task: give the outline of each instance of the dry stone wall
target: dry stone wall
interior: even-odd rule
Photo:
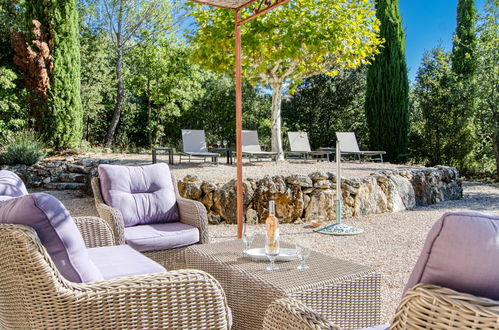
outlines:
[[[461,180],[458,171],[451,167],[436,166],[438,167],[410,170],[377,172],[363,178],[355,179],[342,179],[341,190],[344,203],[343,214],[348,217],[401,211],[411,209],[416,206],[434,204],[442,201],[460,199],[463,193]],[[245,216],[250,222],[261,221],[266,218],[268,201],[272,199],[276,201],[276,212],[281,221],[288,223],[335,219],[336,177],[334,173],[324,173],[316,172],[308,175],[269,176],[259,179],[248,179],[243,181]],[[61,190],[80,189],[91,193],[90,178],[97,175],[97,165],[104,163],[113,163],[113,160],[103,160],[67,157],[64,161],[42,161],[32,166],[18,165],[0,167],[17,173],[30,188],[57,189]],[[181,196],[202,202],[208,211],[210,223],[215,224],[223,222],[236,223],[236,203],[235,180],[225,183],[203,181],[191,174],[177,182]]]
[[[434,204],[442,201],[460,199],[463,193],[461,180],[458,172],[455,168],[438,166],[434,168],[428,168],[409,171],[384,171],[359,179],[342,179],[341,188],[344,204],[343,213],[348,217],[410,210],[416,206]],[[276,201],[276,214],[284,223],[307,222],[314,220],[335,220],[336,176],[332,173],[321,173],[317,172],[309,175],[276,176],[259,179],[248,179],[243,182],[245,214],[248,221],[255,222],[266,218],[268,201],[272,199]],[[208,211],[210,224],[224,223],[236,223],[236,203],[235,180],[223,184],[198,180],[197,176],[187,176],[178,182],[179,192],[183,197],[199,201],[204,204]]]

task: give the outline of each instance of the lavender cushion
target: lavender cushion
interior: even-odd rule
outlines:
[[[499,217],[476,212],[455,212],[444,214],[433,226],[428,235],[422,252],[405,288],[406,291],[419,283],[433,284],[450,288],[457,291],[498,300],[499,292]]]
[[[143,224],[148,224],[172,222],[177,222],[179,218],[174,187],[172,181],[170,171],[167,165],[163,163],[144,166],[132,166],[100,165],[98,169],[102,194],[105,202],[112,207],[120,210],[123,216],[125,227]]]
[[[176,248],[189,245],[194,244],[199,242],[199,232],[198,228],[179,222],[175,222],[173,223],[142,225],[125,228],[125,237],[126,243],[135,249],[142,252],[169,249]]]
[[[124,277],[128,276],[152,274],[155,273],[166,272],[165,268],[159,264],[133,249],[129,246],[125,245],[119,245],[117,246],[110,246],[88,249],[88,253],[90,258],[100,271],[105,279]]]
[[[59,200],[52,196],[44,193],[35,193],[35,194],[14,198],[0,203],[0,223],[9,224],[16,224],[30,226],[35,230],[41,242],[45,248],[61,274],[67,279],[74,282],[90,282],[103,280],[103,276],[89,257],[83,239],[74,222],[65,208]]]
[[[23,196],[28,194],[27,190],[22,180],[14,173],[10,171],[4,170],[0,170],[0,196],[5,196],[16,197]]]

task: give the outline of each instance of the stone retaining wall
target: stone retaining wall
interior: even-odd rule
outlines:
[[[360,179],[343,179],[341,188],[344,202],[344,215],[348,217],[401,211],[411,209],[418,205],[428,205],[447,200],[462,199],[462,187],[458,172],[455,168],[438,166],[437,167],[412,170],[377,172]],[[334,173],[322,173],[317,172],[307,175],[276,176],[259,179],[248,179],[243,182],[245,214],[249,221],[259,221],[266,218],[268,201],[273,198],[276,202],[277,216],[287,223],[298,222],[306,222],[319,219],[328,220],[335,219],[336,179]],[[103,160],[67,157],[64,161],[42,161],[32,166],[21,165],[0,167],[17,173],[30,188],[56,189],[60,190],[81,189],[91,193],[90,178],[97,174],[97,165],[104,163],[112,163],[112,160]],[[184,197],[202,202],[208,210],[210,224],[217,224],[221,222],[236,223],[236,205],[235,180],[225,183],[220,183],[203,181],[194,176],[188,175],[178,182],[180,194]]]
[[[462,198],[462,183],[456,168],[440,167],[409,171],[386,171],[372,174],[362,179],[343,179],[341,186],[344,204],[343,212],[346,217],[402,211],[411,209],[416,206],[434,204],[442,201]],[[265,177],[259,180],[249,179],[244,181],[244,196],[245,216],[250,222],[260,221],[266,218],[268,201],[273,198],[276,202],[276,212],[281,221],[288,223],[335,219],[336,179],[334,173],[321,173],[317,172],[309,175],[301,175]],[[234,180],[224,184],[202,181],[194,176],[187,176],[177,183],[182,196],[202,202],[208,210],[210,224],[216,224],[221,222],[236,223],[236,197]]]

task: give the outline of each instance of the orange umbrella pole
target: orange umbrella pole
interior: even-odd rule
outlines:
[[[239,24],[240,18],[240,11],[236,9],[235,14],[235,62],[236,70],[235,68],[236,88],[236,149],[237,179],[236,185],[237,195],[237,235],[238,239],[242,239],[243,221],[243,187],[242,154],[242,85],[241,48],[241,24]]]

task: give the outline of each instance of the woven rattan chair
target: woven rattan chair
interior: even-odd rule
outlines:
[[[208,222],[206,209],[202,203],[195,201],[183,198],[179,194],[175,178],[172,174],[172,180],[175,191],[177,204],[179,210],[181,222],[195,227],[199,229],[200,244],[204,244],[209,243]],[[95,177],[91,182],[95,203],[99,216],[106,221],[111,226],[117,244],[125,244],[125,228],[122,214],[119,210],[111,207],[104,202],[100,187],[99,178]],[[147,252],[143,253],[169,270],[185,268],[185,247],[180,248]]]
[[[67,280],[59,273],[33,229],[22,225],[0,224],[0,231],[0,314],[0,328],[5,329],[123,329],[127,328],[186,329],[229,329],[228,309],[223,291],[218,282],[209,275],[199,271],[187,270],[126,277],[90,283],[74,283]],[[110,227],[99,218],[75,218],[75,222],[80,230],[88,247],[99,247],[115,243]]]
[[[418,284],[406,293],[397,310],[389,329],[403,330],[408,329],[431,329],[435,330],[454,329],[499,329],[499,302],[459,292],[446,288],[425,284]],[[340,329],[330,321],[326,320],[306,306],[293,299],[285,298],[276,301],[270,305],[265,314],[264,325],[265,330],[278,329],[299,330]]]

